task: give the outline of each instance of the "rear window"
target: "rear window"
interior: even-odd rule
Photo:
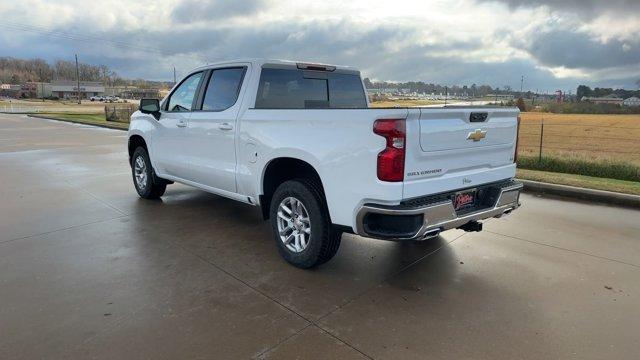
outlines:
[[[279,69],[263,68],[261,74],[255,106],[256,108],[297,109],[324,108],[366,108],[366,101],[362,84],[359,75],[328,72],[306,71],[295,69]]]
[[[244,74],[245,68],[241,67],[242,68],[226,68],[213,70],[206,90],[202,107],[202,110],[213,111],[222,111],[232,106],[236,103]]]

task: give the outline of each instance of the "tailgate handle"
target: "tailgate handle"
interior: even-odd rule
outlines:
[[[488,117],[488,113],[484,112],[472,112],[470,115],[469,121],[472,122],[482,122],[486,121],[487,117]]]

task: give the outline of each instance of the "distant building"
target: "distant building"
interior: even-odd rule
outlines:
[[[586,97],[586,96],[581,98],[581,101],[594,103],[595,104],[610,104],[621,105],[623,104],[623,100],[622,98],[612,97]]]
[[[491,99],[502,100],[514,100],[514,95],[510,94],[489,94],[484,97],[486,97]]]
[[[635,107],[640,106],[640,98],[636,97],[632,97],[625,99],[622,104],[624,106]]]
[[[122,97],[121,94],[129,89],[135,88],[136,87],[126,86],[108,86],[106,87],[105,88],[104,95],[107,96],[117,96]]]
[[[147,89],[131,88],[122,92],[120,96],[124,98],[131,99],[154,98],[160,98],[160,94],[158,89]]]
[[[22,88],[20,85],[10,84],[0,84],[0,97],[4,97],[17,98],[21,97],[22,93]]]
[[[124,99],[131,99],[154,98],[160,98],[159,89],[155,88],[145,89],[141,89],[137,87],[133,86],[115,86],[111,87],[105,87],[105,95],[110,96],[117,96]]]
[[[43,82],[27,82],[22,85],[22,89],[24,96],[31,98],[42,98],[51,96],[51,84]]]
[[[79,90],[80,98],[85,99],[95,96],[104,95],[105,88],[101,82],[80,81],[80,87],[78,90],[77,82],[66,80],[59,80],[53,82],[51,85],[51,89],[52,95],[61,99],[71,99],[76,98]]]

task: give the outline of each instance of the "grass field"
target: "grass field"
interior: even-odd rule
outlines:
[[[518,169],[516,177],[519,179],[536,181],[557,184],[602,190],[631,194],[640,195],[640,182],[634,181],[629,181],[598,177],[593,177],[581,175],[532,170],[526,169]]]
[[[76,100],[61,100],[57,101],[47,100],[44,101],[36,99],[12,99],[11,101],[4,99],[0,99],[0,111],[13,112],[44,113],[81,113],[85,114],[90,113],[100,113],[104,114],[104,106],[127,106],[123,103],[114,103],[92,102],[88,100],[83,100],[81,104],[77,104]],[[128,102],[137,104],[136,100],[128,100]]]
[[[540,149],[541,135],[542,132],[542,155],[595,162],[624,162],[640,166],[640,115],[603,115],[581,114],[556,114],[528,112],[521,114],[521,121],[519,144],[519,155],[538,157]]]
[[[129,125],[128,123],[117,122],[111,121],[107,122],[104,113],[96,114],[84,114],[62,113],[38,113],[37,116],[41,116],[51,118],[77,123],[107,127],[126,130],[128,129]]]

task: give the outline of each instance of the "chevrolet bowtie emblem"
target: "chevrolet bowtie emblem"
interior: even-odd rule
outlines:
[[[467,140],[472,140],[475,142],[479,141],[482,139],[486,137],[486,135],[487,131],[484,131],[480,129],[476,129],[475,131],[469,133],[467,137]]]

